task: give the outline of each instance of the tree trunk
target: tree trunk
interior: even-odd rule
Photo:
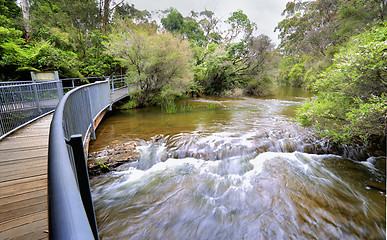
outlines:
[[[31,35],[31,27],[29,21],[30,23],[30,17],[29,4],[28,0],[21,0],[21,4],[23,16],[24,22],[25,32],[25,36],[26,42],[28,45]]]
[[[104,0],[103,9],[103,16],[102,29],[102,33],[105,34],[106,34],[106,30],[109,20],[110,6],[111,0]]]

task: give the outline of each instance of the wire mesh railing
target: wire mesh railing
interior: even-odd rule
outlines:
[[[109,80],[107,80],[79,87],[68,92],[59,103],[52,120],[49,141],[49,166],[48,170],[49,194],[49,230],[50,238],[57,239],[98,239],[98,234],[88,179],[84,148],[85,142],[91,133],[95,139],[94,126],[95,119],[111,104],[110,96]]]
[[[2,82],[0,86],[0,139],[1,139],[33,120],[54,110],[63,94],[62,86],[60,81],[46,81],[42,82]]]
[[[89,137],[95,138],[95,128],[94,123],[99,116],[115,101],[110,98],[116,89],[127,87],[124,76],[119,76],[103,81],[93,83],[78,87],[68,92],[59,103],[52,120],[49,139],[48,180],[49,188],[48,192],[49,196],[49,236],[53,239],[99,239],[93,204],[91,196],[84,149]],[[124,91],[123,95],[127,95],[128,91]]]
[[[109,92],[113,93],[118,90],[128,87],[127,82],[125,79],[126,75],[116,75],[108,77],[106,76],[96,77],[74,78],[59,79],[58,81],[40,81],[36,82],[32,81],[24,81],[0,82],[0,140],[7,136],[21,127],[38,118],[54,110],[63,94],[79,86],[85,85],[90,82],[103,81],[108,80],[107,88],[111,87]]]

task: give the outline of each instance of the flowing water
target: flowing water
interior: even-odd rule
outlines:
[[[177,113],[167,114],[156,108],[117,112],[105,120],[97,131],[97,140],[91,144],[91,151],[103,151],[123,143],[135,143],[140,160],[123,165],[117,170],[91,179],[92,192],[101,239],[386,239],[386,193],[372,186],[385,184],[385,173],[376,165],[378,158],[371,158],[361,163],[337,155],[327,154],[329,142],[315,137],[313,133],[292,121],[295,109],[309,95],[298,90],[278,91],[277,96],[265,99],[249,98],[234,99],[218,98],[204,98],[184,101],[178,108]]]

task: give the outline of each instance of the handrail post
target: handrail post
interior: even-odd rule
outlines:
[[[94,140],[96,139],[95,128],[94,123],[94,119],[92,111],[92,105],[90,91],[87,87],[85,90],[87,94],[87,96],[89,107],[89,111],[91,126],[91,139]]]
[[[110,77],[108,77],[107,80],[108,80],[109,92],[108,91],[109,97],[109,104],[110,102],[108,110],[111,111],[112,111],[112,102],[111,93],[115,93],[114,92],[114,89],[113,92],[110,91],[110,84],[112,81]]]
[[[0,136],[1,136],[7,132],[6,128],[3,125],[6,123],[3,123],[3,110],[5,113],[6,109],[2,106],[0,106],[1,107],[0,112]],[[2,87],[1,92],[2,98],[5,99],[4,89]]]
[[[72,135],[70,139],[67,143],[72,147],[77,176],[79,189],[84,207],[95,239],[99,239],[96,220],[93,203],[91,195],[90,187],[85,154],[83,146],[82,135],[77,133],[76,135]]]
[[[35,73],[31,72],[32,84],[34,95],[36,105],[38,109],[39,114],[43,113],[42,112],[42,110],[40,106],[38,93],[36,85],[38,84],[36,83],[34,78],[34,74]]]
[[[58,71],[56,71],[54,72],[55,76],[55,79],[57,87],[58,95],[58,100],[60,100],[63,96],[63,87],[62,83],[59,78]]]
[[[114,79],[113,77],[110,81],[110,77],[109,80],[111,83],[111,93],[114,93]]]

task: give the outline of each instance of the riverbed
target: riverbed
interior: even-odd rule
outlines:
[[[99,152],[127,145],[134,146],[139,160],[122,165],[112,172],[91,178],[91,186],[99,231],[101,239],[386,239],[386,193],[379,186],[385,186],[385,173],[377,164],[377,158],[368,156],[360,162],[347,156],[331,154],[329,150],[329,139],[319,139],[311,129],[303,128],[293,120],[297,106],[312,95],[297,89],[284,89],[277,90],[276,95],[266,98],[240,98],[236,99],[213,97],[190,99],[179,102],[175,113],[169,114],[157,107],[116,112],[103,121],[97,131],[97,140],[90,145],[90,152]]]

